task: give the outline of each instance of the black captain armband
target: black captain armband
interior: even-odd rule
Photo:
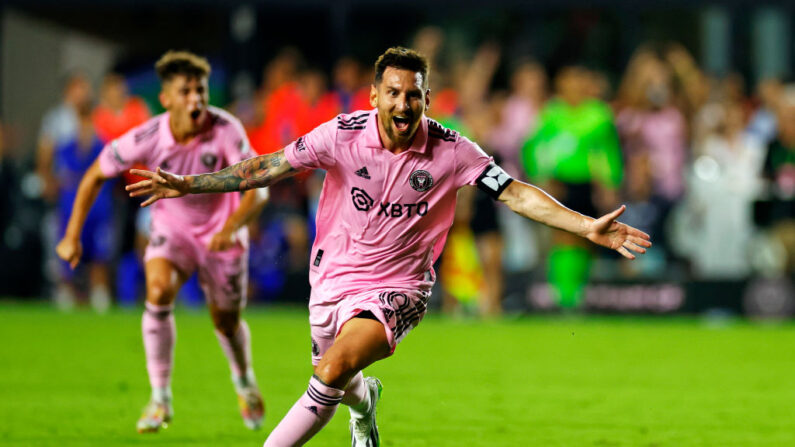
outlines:
[[[476,181],[478,188],[487,193],[492,199],[497,200],[501,194],[513,180],[503,169],[493,162],[491,162],[483,171]]]

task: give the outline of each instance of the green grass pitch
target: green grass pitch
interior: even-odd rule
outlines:
[[[385,390],[378,408],[382,446],[603,446],[679,447],[690,446],[795,446],[795,324],[772,325],[736,322],[715,325],[689,318],[568,317],[532,317],[496,322],[450,320],[431,315],[401,343],[395,355],[365,371],[382,379]],[[149,395],[140,336],[140,310],[119,311],[100,317],[85,311],[62,315],[43,305],[0,302],[0,446],[261,446],[269,432],[307,386],[310,348],[306,309],[254,308],[246,314],[252,330],[256,372],[267,399],[268,417],[263,431],[248,432],[239,418],[226,361],[217,343],[206,311],[177,310],[177,342],[174,378],[175,418],[169,429],[155,435],[137,435],[134,425]],[[350,446],[344,407],[309,446]]]

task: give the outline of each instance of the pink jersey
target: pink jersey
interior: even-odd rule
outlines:
[[[105,176],[112,177],[132,168],[135,164],[142,164],[153,170],[157,167],[178,174],[198,174],[216,171],[248,158],[253,154],[241,123],[234,116],[218,108],[209,107],[212,124],[208,131],[196,137],[185,145],[176,143],[170,129],[168,112],[154,117],[107,144],[99,155],[99,166]],[[208,243],[213,234],[221,230],[229,216],[237,209],[240,201],[240,194],[201,194],[166,200],[160,200],[153,205],[152,220],[189,233],[203,243]]]
[[[431,265],[441,252],[454,216],[456,193],[461,186],[474,184],[492,161],[476,144],[430,119],[423,117],[411,149],[396,155],[383,148],[379,137],[376,110],[343,115],[323,124],[286,147],[285,154],[290,164],[297,169],[321,168],[327,171],[317,213],[317,233],[310,260],[310,280],[314,296],[330,298],[374,289],[395,288],[429,290],[435,278]]]

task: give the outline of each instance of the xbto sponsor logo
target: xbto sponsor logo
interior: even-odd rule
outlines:
[[[406,204],[385,202],[378,204],[379,210],[377,215],[394,218],[406,217],[410,217],[415,214],[421,216],[425,216],[428,212],[429,207],[428,202],[423,201],[418,203],[410,203]],[[353,204],[357,210],[367,212],[372,208],[375,202],[364,189],[353,187],[351,191],[352,199]]]
[[[379,203],[379,209],[378,216],[384,215],[383,216],[396,218],[403,217],[411,217],[413,213],[415,213],[420,216],[426,215],[428,211],[428,202],[411,203],[409,204],[391,203],[387,202],[385,203]]]

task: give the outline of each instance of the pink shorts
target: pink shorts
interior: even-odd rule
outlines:
[[[238,233],[239,244],[230,249],[219,252],[212,252],[207,249],[207,244],[187,232],[182,232],[156,225],[153,220],[149,243],[146,249],[144,261],[156,258],[164,258],[170,261],[184,274],[190,275],[198,269],[198,280],[208,303],[219,309],[226,310],[242,310],[246,303],[248,276],[248,235],[245,229]]]
[[[309,310],[312,344],[312,365],[317,365],[324,354],[331,346],[345,323],[360,313],[368,311],[382,323],[392,352],[394,352],[396,345],[407,335],[410,330],[417,326],[426,313],[430,292],[418,290],[374,290],[360,293],[345,295],[336,299],[312,295],[310,299]]]

